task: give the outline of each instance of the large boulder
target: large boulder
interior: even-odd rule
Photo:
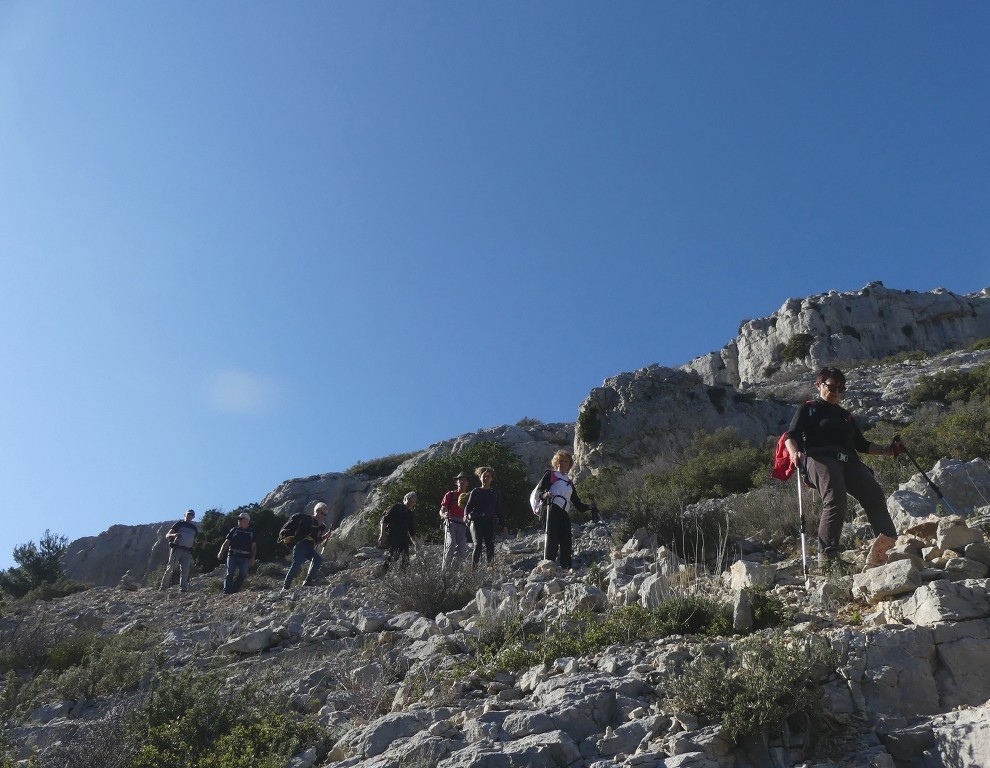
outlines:
[[[979,458],[968,462],[955,459],[941,459],[926,475],[942,494],[941,499],[921,473],[915,475],[891,494],[886,503],[897,530],[905,530],[930,517],[944,517],[954,514],[965,516],[982,506],[990,496],[990,464],[985,459]]]

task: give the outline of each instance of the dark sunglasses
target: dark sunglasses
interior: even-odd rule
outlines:
[[[845,385],[833,385],[826,383],[822,383],[829,392],[836,393],[842,393],[846,391]]]

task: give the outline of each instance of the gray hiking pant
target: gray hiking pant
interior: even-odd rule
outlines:
[[[175,569],[179,567],[180,575],[180,591],[185,592],[188,588],[188,582],[192,558],[191,551],[177,547],[170,548],[169,560],[165,570],[161,584],[160,589],[165,590],[170,586]]]
[[[869,468],[863,462],[853,459],[843,462],[835,458],[808,456],[807,461],[807,471],[809,479],[817,488],[822,498],[823,508],[818,534],[820,555],[826,558],[837,558],[840,553],[840,539],[847,512],[847,494],[852,495],[862,506],[875,535],[884,535],[896,537],[896,530],[886,506],[886,499],[882,489]]]
[[[444,548],[442,566],[445,569],[451,566],[455,560],[461,561],[467,556],[467,525],[462,521],[450,519],[444,522]]]

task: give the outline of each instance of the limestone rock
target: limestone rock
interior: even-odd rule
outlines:
[[[371,480],[363,475],[353,476],[341,473],[329,473],[284,481],[261,501],[261,505],[287,518],[299,511],[310,511],[314,503],[321,501],[329,506],[328,520],[332,526],[337,526],[343,520],[363,508],[373,484]]]
[[[114,525],[104,532],[96,536],[80,538],[70,543],[64,558],[65,571],[68,578],[101,586],[117,585],[127,572],[134,583],[144,583],[150,572],[164,565],[168,561],[169,549],[163,537],[174,521],[139,525]]]
[[[720,350],[695,358],[683,368],[697,373],[707,384],[737,386],[763,381],[771,371],[796,371],[813,370],[836,360],[860,361],[880,359],[903,351],[918,350],[936,353],[990,336],[990,289],[961,296],[941,288],[924,293],[886,289],[881,282],[873,282],[857,292],[833,291],[800,299],[790,299],[769,317],[743,321],[737,337]],[[784,359],[785,348],[794,353],[789,361]]]
[[[575,442],[575,474],[578,479],[585,474],[607,466],[632,469],[665,454],[675,453],[686,447],[698,431],[712,432],[724,427],[733,427],[741,437],[760,443],[767,435],[779,433],[785,428],[793,412],[793,406],[748,396],[723,386],[707,387],[697,374],[654,365],[631,373],[624,373],[606,380],[602,386],[592,390],[579,409],[579,424],[586,424],[578,432]]]
[[[883,566],[871,569],[854,576],[852,589],[853,595],[872,603],[900,595],[911,593],[921,585],[921,578],[918,572],[909,560],[899,560]]]

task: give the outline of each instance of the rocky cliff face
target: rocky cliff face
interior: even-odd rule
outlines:
[[[914,350],[936,353],[990,336],[990,288],[960,296],[941,288],[924,293],[886,289],[880,281],[853,292],[830,292],[801,299],[790,299],[769,317],[743,321],[737,337],[720,350],[695,358],[683,368],[695,372],[709,385],[722,384],[738,387],[763,381],[776,372],[799,371],[841,361],[866,361]]]
[[[80,538],[69,545],[64,561],[66,574],[71,579],[103,586],[117,585],[127,572],[136,582],[143,583],[149,573],[168,562],[169,549],[163,537],[175,521],[138,525],[115,525],[97,536]]]
[[[316,502],[321,501],[327,503],[330,509],[328,519],[334,525],[363,507],[374,484],[370,478],[362,475],[356,476],[340,473],[328,473],[309,477],[285,481],[263,499],[260,505],[288,518],[298,511],[309,511]]]
[[[725,427],[734,427],[741,437],[757,442],[783,430],[791,417],[793,407],[785,403],[761,399],[724,386],[707,386],[696,373],[657,366],[653,366],[630,373],[624,373],[606,380],[602,386],[592,390],[580,407],[578,437],[575,441],[575,462],[577,477],[605,466],[616,466],[628,470],[671,451],[682,449],[698,431],[712,431]]]

